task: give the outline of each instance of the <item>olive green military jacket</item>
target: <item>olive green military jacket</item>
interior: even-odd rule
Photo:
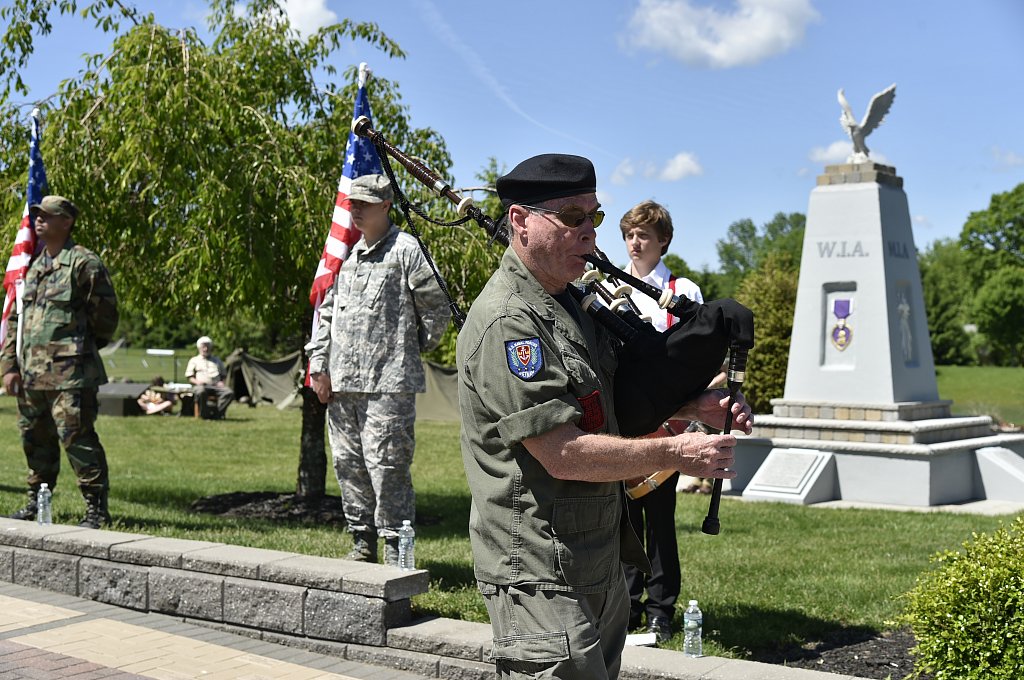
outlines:
[[[69,239],[57,256],[48,259],[43,252],[36,256],[26,274],[23,301],[23,311],[19,319],[16,310],[10,316],[8,330],[0,355],[0,376],[19,369],[26,390],[66,390],[96,387],[108,381],[98,350],[109,343],[117,327],[119,316],[116,297],[109,273],[96,254]],[[16,336],[19,321],[22,326],[23,341],[22,356],[16,358]]]
[[[577,319],[545,291],[510,247],[496,271],[472,306],[457,343],[463,460],[472,496],[470,528],[476,577],[483,591],[492,585],[529,584],[544,589],[588,593],[605,591],[622,576],[620,559],[649,572],[649,563],[626,518],[622,482],[599,483],[554,479],[521,443],[570,422],[589,432],[617,434],[611,386],[617,360],[611,338],[573,301]]]

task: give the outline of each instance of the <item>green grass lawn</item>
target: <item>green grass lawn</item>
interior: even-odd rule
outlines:
[[[956,549],[975,532],[989,531],[1008,519],[956,514],[830,509],[724,499],[721,510],[722,534],[713,538],[699,532],[707,508],[707,497],[680,495],[676,516],[683,573],[681,600],[698,599],[705,614],[706,653],[757,659],[789,644],[819,639],[843,627],[869,632],[887,629],[900,610],[899,596],[911,588],[917,575],[930,567],[930,556],[943,549]],[[223,422],[173,417],[100,417],[97,427],[109,455],[112,485],[110,504],[115,530],[212,541],[335,557],[343,556],[352,545],[342,526],[233,519],[197,513],[190,505],[208,495],[256,491],[293,492],[296,482],[301,413],[299,409],[249,408],[235,404]],[[414,599],[416,612],[484,622],[488,618],[474,584],[467,528],[470,498],[462,467],[456,423],[419,422],[413,472],[417,493],[417,560],[431,575],[431,591]],[[940,369],[940,395],[956,400],[954,411],[964,413],[961,402],[973,394],[987,394],[992,407],[1021,423],[1021,383],[1013,381],[1023,369]],[[15,400],[0,396],[0,464],[6,473],[0,481],[0,512],[11,512],[23,503],[25,464],[17,435]],[[66,468],[54,497],[55,522],[78,523],[84,508]],[[328,470],[328,493],[338,494],[332,470]],[[679,633],[667,647],[681,649]]]
[[[196,349],[176,349],[173,356],[155,355],[148,355],[145,348],[128,348],[122,347],[104,356],[104,366],[112,380],[149,383],[157,375],[163,377],[166,382],[186,382],[184,375],[188,360],[197,354]],[[222,360],[227,357],[218,355]]]
[[[953,412],[957,414],[989,415],[1000,422],[1024,426],[1024,367],[991,367],[939,366],[936,371],[940,398],[954,400]]]

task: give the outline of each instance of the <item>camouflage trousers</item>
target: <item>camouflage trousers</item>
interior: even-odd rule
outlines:
[[[41,483],[47,483],[51,489],[55,488],[60,468],[60,447],[62,443],[77,477],[79,488],[84,493],[100,494],[107,491],[109,484],[107,458],[94,427],[98,411],[97,388],[54,391],[22,390],[18,396],[18,424],[29,470],[27,479],[29,487],[37,489]]]
[[[328,407],[328,431],[334,466],[342,495],[343,507],[349,531],[355,533],[374,532],[385,538],[397,537],[404,518],[415,522],[415,495],[412,482],[411,467],[414,451],[415,393],[335,393]]]

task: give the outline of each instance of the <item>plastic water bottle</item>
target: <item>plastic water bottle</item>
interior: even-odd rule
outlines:
[[[702,657],[702,613],[698,606],[698,600],[689,600],[689,605],[684,614],[684,643],[683,654],[689,657]]]
[[[47,525],[52,524],[52,493],[47,483],[41,483],[37,493],[36,501],[37,507],[37,522],[41,525]]]
[[[415,569],[415,532],[410,520],[404,520],[399,532],[398,556],[399,566],[402,570],[411,570]]]

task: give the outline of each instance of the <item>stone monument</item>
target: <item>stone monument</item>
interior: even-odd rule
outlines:
[[[839,98],[844,110],[841,122],[855,144],[848,164],[827,166],[810,195],[784,397],[772,401],[773,414],[757,416],[753,436],[742,439],[737,449],[737,476],[731,489],[747,498],[807,503],[836,500],[920,506],[948,504],[974,499],[993,499],[1024,502],[1024,435],[996,433],[988,416],[953,417],[950,402],[939,399],[921,284],[906,194],[894,168],[870,161],[864,137],[882,121],[895,95],[895,85],[875,96],[862,125],[855,124],[841,89]]]

